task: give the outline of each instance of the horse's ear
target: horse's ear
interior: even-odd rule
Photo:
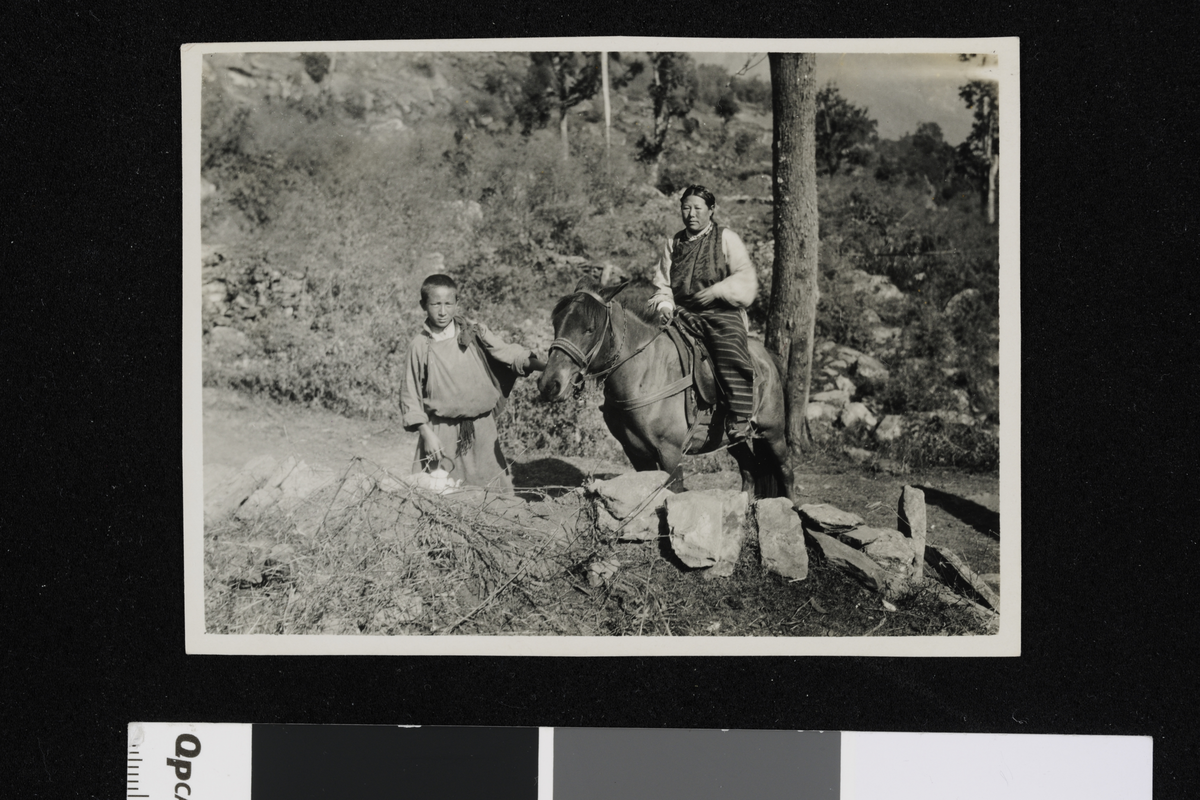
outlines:
[[[630,283],[630,279],[626,279],[618,283],[599,290],[599,294],[607,302],[611,301],[614,297]]]

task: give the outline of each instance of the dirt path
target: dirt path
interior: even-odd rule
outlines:
[[[205,388],[203,392],[204,415],[203,426],[203,451],[206,485],[216,475],[239,469],[249,460],[259,455],[270,455],[280,460],[292,454],[314,466],[337,468],[357,456],[397,474],[408,474],[417,437],[404,431],[397,421],[350,419],[322,410],[283,406],[256,398],[249,398],[229,390]]]
[[[397,421],[350,419],[322,410],[280,405],[227,390],[208,388],[204,391],[203,448],[206,487],[233,474],[255,456],[270,455],[281,461],[291,454],[315,467],[342,468],[355,456],[398,475],[409,474],[417,437],[404,431]],[[977,573],[999,573],[999,485],[998,478],[941,471],[897,476],[871,472],[818,456],[812,469],[797,476],[798,503],[827,503],[860,514],[870,526],[896,528],[897,501],[905,483],[921,487],[925,492],[928,509],[930,544],[947,545],[961,554]],[[608,476],[628,469],[628,465],[547,454],[528,453],[514,465],[514,481],[519,486],[579,485],[587,475]],[[741,484],[735,472],[688,475],[687,486],[693,489],[736,488]]]

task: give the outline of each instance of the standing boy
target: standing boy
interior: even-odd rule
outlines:
[[[437,273],[426,278],[421,287],[421,305],[427,316],[420,334],[411,343],[400,403],[405,430],[420,432],[413,471],[431,471],[451,461],[450,478],[466,485],[482,486],[510,493],[514,486],[499,444],[494,412],[501,407],[516,377],[545,369],[545,362],[520,345],[506,343],[480,323],[469,321],[458,314],[457,285],[451,277]]]

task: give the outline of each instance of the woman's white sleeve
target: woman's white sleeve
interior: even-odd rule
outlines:
[[[669,281],[671,265],[671,244],[669,239],[661,254],[653,279],[656,291],[647,302],[648,307],[661,308],[665,303],[674,306],[673,294]]]
[[[758,289],[757,273],[743,242],[735,232],[727,228],[722,230],[722,245],[729,276],[712,286],[718,297],[737,307],[745,308],[751,305],[757,297]]]

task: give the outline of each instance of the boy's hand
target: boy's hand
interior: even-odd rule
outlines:
[[[427,461],[435,468],[444,456],[443,448],[439,438],[429,425],[421,426],[420,435]]]
[[[548,363],[531,351],[528,361],[528,365],[527,372],[531,372],[544,371]]]

